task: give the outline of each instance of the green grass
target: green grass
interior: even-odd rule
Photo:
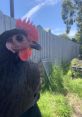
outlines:
[[[42,115],[42,117],[71,117],[71,111],[72,113],[71,108],[67,102],[66,98],[62,95],[60,94],[54,94],[50,92],[46,91],[45,93],[42,93],[39,101],[38,104],[40,108]]]
[[[81,98],[82,98],[82,79],[79,78],[77,79],[65,78],[64,81],[64,85],[68,91],[68,92],[75,93]]]
[[[59,66],[52,66],[51,71],[49,76],[50,86],[49,88],[51,92],[52,91],[58,93],[65,94],[66,92],[66,91],[64,87],[63,80],[63,69]]]
[[[82,78],[73,79],[71,78],[72,76],[72,72],[70,68],[70,66],[65,66],[64,65],[64,70],[62,66],[62,68],[57,66],[53,66],[51,69],[51,72],[49,78],[48,88],[45,87],[46,90],[42,90],[40,100],[39,99],[38,104],[40,108],[42,115],[42,117],[72,117],[72,114],[75,114],[75,110],[77,113],[78,107],[79,103],[80,104],[82,97]],[[75,98],[75,94],[77,97],[79,98]],[[79,102],[78,104],[78,100],[80,100]],[[66,71],[65,68],[65,67],[66,67]],[[65,69],[65,72],[64,71]],[[81,106],[80,107],[81,109]]]

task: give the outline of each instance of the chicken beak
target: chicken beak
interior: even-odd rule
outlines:
[[[38,42],[33,42],[30,46],[32,49],[41,50],[41,48],[40,44],[36,43]]]

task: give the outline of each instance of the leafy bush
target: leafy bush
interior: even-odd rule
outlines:
[[[64,96],[57,94],[59,95],[56,94],[55,96],[54,93],[48,92],[49,91],[46,92],[41,94],[41,97],[38,103],[39,106],[42,114],[42,117],[71,117],[71,111],[72,113],[71,108],[67,102],[66,98]]]
[[[50,84],[47,76],[44,70],[43,73],[43,77],[41,77],[41,82],[42,80],[41,85],[41,91],[44,92],[45,90],[49,90],[49,86]]]
[[[68,77],[67,79],[67,75],[65,79],[64,77],[64,84],[65,88],[69,91],[67,92],[75,93],[80,97],[82,98],[82,79],[77,78],[79,79],[74,79],[74,80]]]
[[[66,75],[67,77],[71,78],[72,76],[72,71],[73,70],[69,69]]]
[[[63,69],[62,71],[61,67],[57,66],[52,66],[51,72],[49,77],[50,85],[50,90],[57,92],[64,93],[65,89],[64,90],[63,79]]]
[[[78,65],[79,61],[77,58],[74,58],[73,60],[72,58],[71,65],[72,66]]]
[[[63,73],[65,76],[70,68],[70,63],[63,63],[62,62],[61,67],[63,71]]]
[[[76,58],[74,58],[73,60],[72,58],[71,65],[72,70],[71,68],[72,73],[72,77],[75,78],[82,77],[82,68],[81,70],[82,66],[82,60],[80,60]]]
[[[69,93],[74,93],[78,95],[80,97],[82,97],[82,81],[81,77],[79,79],[79,76],[80,76],[82,76],[77,74],[79,74],[79,73],[75,71],[72,71],[71,68],[70,68],[67,73],[68,74],[64,75],[63,82],[64,80],[64,84],[65,90],[66,88]],[[71,62],[71,66],[74,65],[78,66],[79,64],[79,60],[76,58],[74,58]],[[75,78],[77,79],[73,79],[72,75],[74,74],[75,72],[76,77]],[[82,73],[81,72],[81,74],[82,74]]]

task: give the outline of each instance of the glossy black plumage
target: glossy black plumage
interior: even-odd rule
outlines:
[[[21,61],[17,55],[17,53],[13,53],[10,51],[6,49],[5,44],[7,40],[8,39],[15,34],[24,34],[25,36],[25,32],[21,30],[17,29],[12,30],[8,31],[7,31],[0,35],[0,117],[20,117],[22,114],[22,117],[24,117],[23,113],[24,113],[26,110],[28,116],[26,117],[33,117],[34,114],[30,115],[29,116],[29,111],[27,111],[31,107],[30,112],[36,113],[37,115],[37,117],[41,117],[40,112],[39,115],[37,113],[40,111],[38,110],[38,112],[35,111],[33,111],[39,109],[37,107],[36,104],[38,99],[40,86],[40,75],[38,67],[38,64],[36,64],[32,62],[29,61],[25,62]],[[34,110],[33,109],[34,107]]]

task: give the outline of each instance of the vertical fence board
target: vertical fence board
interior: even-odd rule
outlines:
[[[0,12],[0,34],[4,32],[5,30],[5,25],[4,14],[3,16],[2,12]]]

